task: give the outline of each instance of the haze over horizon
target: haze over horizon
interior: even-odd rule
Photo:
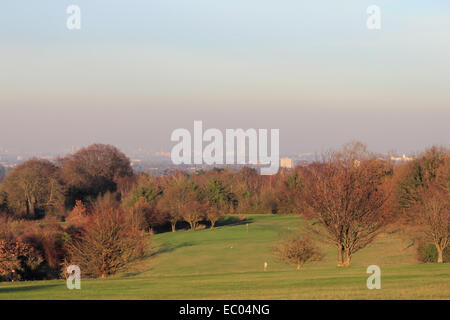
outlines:
[[[206,128],[253,128],[280,129],[280,154],[316,152],[338,147],[351,140],[361,140],[374,152],[416,152],[432,145],[450,146],[450,37],[450,2],[443,0],[426,3],[418,0],[408,1],[346,1],[345,5],[331,0],[309,3],[287,0],[282,3],[266,0],[213,2],[205,0],[183,1],[89,1],[85,0],[28,2],[18,1],[0,3],[0,147],[32,152],[54,152],[72,146],[86,146],[95,142],[113,144],[124,150],[141,148],[169,151],[172,146],[169,135],[176,128],[193,129],[193,120],[202,120]],[[75,3],[81,7],[81,30],[69,31],[66,27],[66,7]],[[368,30],[366,7],[375,3],[381,8],[382,30]]]

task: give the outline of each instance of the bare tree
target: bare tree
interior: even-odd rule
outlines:
[[[119,207],[111,205],[107,208],[106,203],[99,207],[94,207],[89,216],[89,220],[80,239],[72,239],[67,243],[68,259],[69,263],[79,265],[84,273],[103,278],[115,273],[123,269],[133,260],[143,255],[148,244],[148,240],[138,226],[135,225],[132,218],[128,213]]]
[[[450,244],[450,192],[436,185],[434,185],[423,192],[421,201],[417,208],[415,216],[418,217],[417,222],[424,227],[424,232],[427,240],[431,241],[436,247],[438,254],[438,263],[443,263],[443,252]]]
[[[144,197],[140,197],[134,204],[134,205],[131,209],[131,211],[135,217],[139,222],[140,228],[153,234],[153,228],[160,225],[167,223],[167,216],[162,212],[158,209],[154,203],[150,202]]]
[[[164,189],[162,197],[158,203],[158,208],[167,215],[172,228],[172,232],[176,232],[176,223],[183,219],[187,219],[186,221],[194,223],[191,225],[196,225],[199,220],[196,219],[200,216],[199,206],[197,202],[199,201],[197,191],[198,187],[184,173],[176,173],[171,179],[165,189]],[[195,210],[189,211],[189,204],[193,205]]]
[[[313,211],[313,216],[323,228],[324,232],[315,230],[337,247],[338,254],[338,266],[349,266],[354,253],[370,244],[385,225],[389,221],[387,207],[389,196],[389,168],[386,167],[386,163],[368,158],[355,158],[355,152],[345,152],[332,155],[321,162],[310,165],[307,169],[307,185],[305,189],[307,193],[307,201]]]
[[[68,225],[72,225],[81,227],[87,224],[88,223],[88,219],[87,210],[85,206],[81,200],[77,200],[75,206],[66,218],[65,220],[67,224]]]
[[[227,212],[228,206],[222,201],[220,201],[216,203],[210,203],[206,208],[205,218],[211,223],[211,228],[212,230],[215,226],[216,222],[220,220],[225,214]]]
[[[204,216],[205,206],[199,201],[195,199],[192,199],[185,202],[182,209],[182,216],[185,221],[189,223],[191,230],[193,230],[197,229],[198,225],[198,223],[202,220]]]

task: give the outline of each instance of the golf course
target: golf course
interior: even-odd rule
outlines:
[[[450,264],[421,264],[417,261],[415,244],[403,229],[392,227],[381,235],[369,246],[359,251],[353,256],[351,266],[347,268],[336,268],[336,250],[330,245],[316,241],[325,254],[324,260],[305,264],[299,272],[294,265],[286,265],[276,259],[271,252],[280,237],[292,232],[306,232],[306,225],[310,223],[297,215],[266,215],[226,216],[214,229],[184,230],[156,234],[151,237],[151,248],[143,260],[136,261],[124,272],[105,279],[86,279],[81,276],[81,290],[68,290],[65,279],[45,281],[0,282],[0,299],[225,299],[229,300],[238,299],[450,299]],[[381,267],[381,289],[368,290],[366,283],[368,276],[366,270],[371,264]],[[267,271],[263,267],[267,261]]]

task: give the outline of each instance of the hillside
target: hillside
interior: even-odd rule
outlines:
[[[336,253],[333,247],[321,244],[326,254],[324,261],[307,264],[302,271],[296,271],[295,267],[278,263],[271,254],[271,249],[280,235],[303,228],[306,222],[297,216],[263,215],[248,215],[243,222],[235,216],[229,216],[215,229],[205,229],[194,231],[181,230],[175,233],[170,232],[154,235],[152,241],[152,250],[144,260],[135,263],[127,272],[108,279],[82,279],[82,290],[67,290],[64,280],[6,283],[0,283],[0,299],[413,299],[450,299],[450,264],[418,264],[415,258],[415,250],[410,239],[400,230],[393,229],[382,235],[370,246],[355,254],[350,268],[336,268]],[[382,290],[367,290],[366,285],[366,267],[373,264],[380,266],[382,271]],[[268,271],[263,271],[263,263],[268,262]]]

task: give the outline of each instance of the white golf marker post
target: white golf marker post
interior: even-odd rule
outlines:
[[[375,265],[370,265],[365,272],[372,275],[368,277],[366,284],[368,289],[372,290],[373,289],[381,289],[381,270],[379,266]]]

